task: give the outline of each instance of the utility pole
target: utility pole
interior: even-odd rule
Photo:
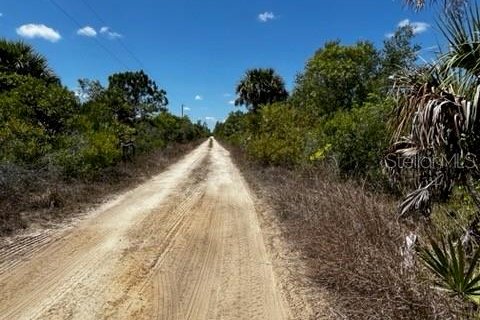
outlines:
[[[182,104],[181,107],[181,116],[183,119],[184,115],[184,104]]]

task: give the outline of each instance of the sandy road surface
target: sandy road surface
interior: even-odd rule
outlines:
[[[239,172],[232,162],[227,151],[215,142],[212,147],[206,142],[161,174],[101,207],[71,228],[58,232],[47,232],[17,239],[0,247],[0,319],[248,319],[285,319],[287,315],[275,284],[272,268],[267,255],[249,191]]]

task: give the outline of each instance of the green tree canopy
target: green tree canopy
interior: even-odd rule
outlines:
[[[78,79],[79,87],[77,92],[82,102],[89,101],[93,101],[98,99],[102,97],[102,96],[105,92],[105,88],[101,85],[100,81],[96,80],[84,79]]]
[[[414,31],[412,25],[407,25],[400,27],[394,32],[392,36],[384,41],[384,47],[382,51],[382,71],[385,76],[389,77],[401,70],[414,68],[415,64],[421,46],[417,44],[413,44],[412,41],[414,37]]]
[[[318,115],[325,115],[340,110],[349,109],[355,104],[362,104],[366,99],[378,74],[380,58],[378,53],[371,42],[360,42],[349,46],[343,45],[338,41],[331,41],[326,43],[324,47],[318,50],[312,58],[308,61],[304,72],[298,76],[292,97],[292,101],[295,106],[307,109]]]
[[[77,100],[72,92],[66,88],[56,84],[49,84],[42,80],[30,76],[12,75],[7,78],[12,80],[16,84],[10,90],[0,91],[0,121],[7,121],[14,117],[30,123],[41,128],[50,134],[54,134],[64,130],[69,120],[76,111],[77,107]],[[2,78],[0,75],[0,83]]]
[[[54,83],[58,84],[60,83],[59,79],[49,67],[46,59],[38,53],[29,45],[22,42],[15,42],[4,39],[0,39],[0,73],[9,74],[27,75],[36,78],[41,79],[49,83]]]
[[[158,88],[157,84],[146,74],[142,71],[138,71],[136,72],[129,72],[117,73],[110,76],[108,90],[110,95],[115,96],[120,96],[128,105],[128,110],[124,110],[119,116],[119,120],[123,122],[132,122],[138,119],[143,119],[148,116],[162,111],[166,111],[166,106],[168,103],[166,96],[166,92],[162,89]]]
[[[256,113],[261,106],[286,100],[288,97],[288,93],[285,88],[284,80],[271,68],[264,69],[261,68],[257,69],[252,69],[247,71],[237,86],[236,90],[237,98],[234,105],[244,105],[252,112]]]

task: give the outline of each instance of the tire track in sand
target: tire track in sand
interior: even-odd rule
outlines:
[[[238,169],[234,166],[227,151],[213,140],[210,147],[207,141],[168,170],[148,182],[125,194],[89,215],[79,224],[53,237],[41,236],[0,248],[0,319],[178,319],[185,320],[218,319],[279,320],[289,318],[278,290],[269,258],[266,251],[250,192]]]

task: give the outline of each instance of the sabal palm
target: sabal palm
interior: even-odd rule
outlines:
[[[400,206],[402,216],[415,211],[421,211],[428,216],[433,201],[445,200],[450,194],[454,185],[465,185],[480,210],[480,198],[472,184],[480,178],[480,88],[478,80],[480,73],[479,61],[480,43],[480,15],[477,7],[470,10],[464,10],[464,15],[460,16],[453,12],[447,13],[440,26],[449,43],[449,50],[441,56],[437,63],[430,68],[406,72],[403,77],[397,77],[396,90],[399,100],[395,122],[396,130],[393,143],[386,160],[386,166],[395,182],[402,182],[404,186],[414,189]]]
[[[283,79],[271,68],[263,69],[252,69],[247,71],[242,79],[237,86],[236,90],[237,98],[235,101],[235,105],[244,105],[252,112],[257,112],[260,106],[286,100],[288,96]]]
[[[0,72],[5,73],[14,73],[22,75],[28,75],[33,77],[42,79],[50,83],[55,83],[60,82],[58,78],[49,67],[46,59],[35,51],[30,45],[22,42],[16,42],[0,39]]]

